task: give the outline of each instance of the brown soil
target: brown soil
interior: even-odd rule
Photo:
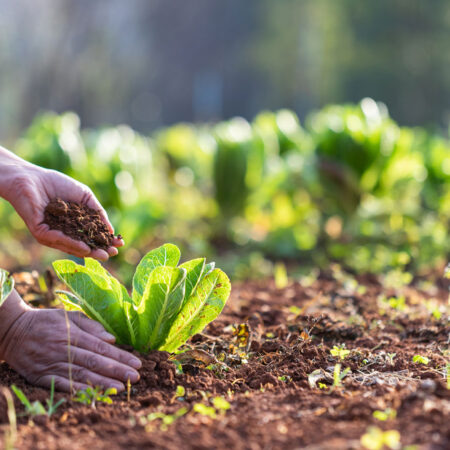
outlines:
[[[400,432],[402,446],[415,445],[420,449],[445,449],[450,447],[450,391],[447,387],[444,370],[449,360],[448,286],[436,287],[422,283],[415,287],[384,289],[375,278],[367,278],[356,285],[347,278],[340,283],[324,275],[308,287],[297,283],[278,290],[271,281],[247,283],[234,287],[229,303],[222,314],[204,333],[193,338],[188,352],[177,356],[177,365],[163,352],[152,352],[144,357],[140,381],[132,387],[130,402],[125,393],[115,397],[113,405],[99,404],[96,409],[70,401],[63,404],[52,418],[19,418],[16,448],[25,449],[120,449],[156,448],[163,449],[295,449],[361,449],[360,439],[371,426]],[[17,384],[31,399],[45,401],[48,391],[30,386],[4,363],[0,368],[0,385]],[[196,403],[212,407],[215,396],[227,399],[231,408],[200,414]],[[340,387],[333,387],[333,371],[337,363],[350,370]],[[382,422],[373,416],[374,410],[385,411],[390,407],[397,415]],[[343,344],[351,352],[342,359],[329,353],[332,347]],[[8,428],[5,401],[0,399],[0,421],[3,432]],[[157,416],[174,414],[182,408],[187,412],[170,424]],[[415,354],[429,357],[429,364],[413,363]],[[177,386],[183,386],[186,393],[180,392],[176,393]],[[17,412],[23,412],[23,407],[16,401]],[[405,304],[394,303],[404,295]]]
[[[107,249],[112,246],[114,235],[110,233],[99,212],[85,205],[57,198],[50,201],[44,212],[44,222],[52,229],[61,231],[71,238],[85,242],[91,249]]]

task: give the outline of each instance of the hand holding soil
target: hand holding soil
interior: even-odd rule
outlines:
[[[72,389],[78,390],[86,388],[90,385],[116,388],[119,392],[124,390],[128,378],[132,384],[139,380],[138,370],[141,366],[140,359],[112,345],[115,340],[100,324],[87,318],[84,314],[77,312],[66,313],[62,310],[50,309],[31,309],[21,300],[17,292],[13,291],[0,310],[0,358],[6,361],[30,383],[48,388],[53,377],[56,389],[68,392]],[[69,354],[72,364],[69,372]]]
[[[42,168],[28,163],[0,148],[0,173],[0,195],[9,201],[22,218],[32,234],[41,244],[54,248],[79,257],[89,256],[104,261],[118,253],[117,247],[123,246],[123,239],[113,237],[114,231],[105,211],[89,188],[81,183],[59,172]],[[97,226],[103,222],[104,227],[97,235],[96,239],[103,242],[95,242],[88,244],[78,236],[63,234],[61,226],[52,228],[52,224],[45,223],[44,211],[49,203],[56,198],[64,199],[68,206],[76,204],[83,205],[84,212],[96,213]],[[104,240],[106,234],[108,239]]]

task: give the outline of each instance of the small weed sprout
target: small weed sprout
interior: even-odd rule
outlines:
[[[381,421],[385,421],[393,419],[397,418],[396,417],[397,413],[395,409],[388,408],[383,411],[379,410],[375,410],[372,415],[376,419]]]
[[[339,357],[340,360],[344,360],[351,352],[351,351],[346,349],[345,347],[345,343],[337,345],[335,345],[330,351],[331,355],[335,357]]]
[[[3,387],[2,390],[4,396],[5,396],[7,404],[7,413],[9,424],[9,428],[5,431],[4,442],[4,446],[5,450],[15,450],[15,443],[17,439],[17,418],[13,398],[10,391],[5,387]]]
[[[285,375],[281,376],[278,376],[278,380],[283,382],[286,383],[288,383],[293,380],[292,379],[289,375]]]
[[[148,422],[152,422],[156,420],[161,420],[160,431],[167,431],[168,427],[178,419],[187,413],[189,410],[185,407],[179,409],[173,414],[165,414],[161,412],[157,412],[149,414],[146,418]],[[151,426],[147,426],[145,431],[152,431]]]
[[[394,358],[396,357],[396,353],[387,353],[386,356],[387,361],[388,361],[391,366],[394,366]]]
[[[183,386],[179,385],[178,385],[176,389],[176,391],[172,399],[173,402],[175,399],[180,401],[184,401],[186,394],[186,390]]]
[[[229,402],[222,397],[214,397],[212,400],[212,402],[215,408],[219,411],[224,412],[230,409],[231,406]]]
[[[96,402],[102,402],[108,404],[112,404],[112,400],[109,396],[117,394],[117,388],[108,388],[104,393],[100,386],[95,387],[89,387],[85,389],[78,391],[75,396],[74,401],[81,403],[85,405],[91,405],[94,410],[96,406]]]
[[[211,399],[213,406],[209,406],[202,403],[198,403],[194,404],[193,409],[194,412],[199,414],[205,416],[209,417],[213,419],[217,418],[218,414],[224,415],[226,411],[230,409],[231,407],[230,403],[222,397],[215,397]]]
[[[401,448],[400,441],[400,433],[396,430],[392,430],[384,431],[377,427],[369,427],[366,433],[361,437],[360,441],[363,448],[370,450],[381,450],[386,447],[392,450],[394,450]]]
[[[428,365],[429,361],[430,361],[428,357],[420,355],[415,355],[413,358],[413,362],[417,364],[421,364]]]
[[[206,416],[211,418],[214,419],[218,416],[217,415],[215,408],[211,406],[208,406],[202,403],[195,403],[193,407],[193,411],[203,416]]]
[[[341,382],[347,375],[350,371],[350,368],[345,368],[341,373],[341,364],[336,364],[334,368],[333,375],[333,388],[336,388],[341,386]]]
[[[47,410],[45,408],[42,403],[36,400],[32,404],[22,390],[14,385],[11,386],[11,388],[17,397],[20,401],[25,407],[25,415],[33,416],[42,415],[46,415],[50,417],[56,412],[59,407],[65,400],[64,398],[60,399],[58,402],[54,403],[54,378],[52,378],[51,383],[50,394],[50,398],[46,400]]]

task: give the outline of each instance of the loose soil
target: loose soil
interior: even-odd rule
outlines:
[[[91,249],[102,249],[106,250],[111,247],[114,239],[114,235],[110,233],[108,228],[98,210],[90,208],[86,205],[60,199],[61,198],[52,199],[46,207],[44,213],[44,222],[52,229],[61,231],[68,236],[76,240],[84,241]]]
[[[143,357],[141,380],[131,388],[129,402],[126,393],[116,396],[112,405],[100,404],[94,409],[69,400],[61,406],[53,417],[18,418],[18,435],[15,447],[22,449],[117,449],[121,448],[196,449],[360,449],[360,437],[372,426],[382,430],[399,430],[402,446],[416,445],[418,449],[450,449],[450,395],[445,378],[445,366],[449,361],[448,286],[417,282],[415,287],[385,288],[373,277],[356,280],[347,276],[338,280],[323,275],[313,282],[295,283],[278,290],[272,281],[246,283],[234,286],[232,295],[222,315],[201,334],[193,337],[188,352],[177,356],[176,365],[166,352],[153,352]],[[30,386],[4,363],[0,367],[0,385],[17,384],[33,400],[46,401],[48,391]],[[230,409],[209,409],[200,414],[198,403],[213,408],[215,396],[229,401]],[[333,387],[333,374],[337,363],[341,365],[341,372],[350,368],[340,387]],[[0,400],[0,421],[3,434],[9,428],[5,400]],[[396,415],[381,422],[373,416],[374,411],[385,411],[389,408],[396,411]],[[330,350],[342,344],[351,352],[344,359],[331,355]],[[413,363],[415,354],[429,358],[428,364]],[[180,418],[165,419],[164,415],[175,415],[178,410]],[[16,409],[20,414],[24,409],[16,399]]]

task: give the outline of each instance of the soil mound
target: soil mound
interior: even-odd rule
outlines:
[[[107,249],[112,246],[114,235],[110,233],[99,212],[85,205],[57,198],[50,201],[46,207],[44,213],[44,222],[52,229],[61,231],[68,236],[72,238],[83,242],[93,249]]]

